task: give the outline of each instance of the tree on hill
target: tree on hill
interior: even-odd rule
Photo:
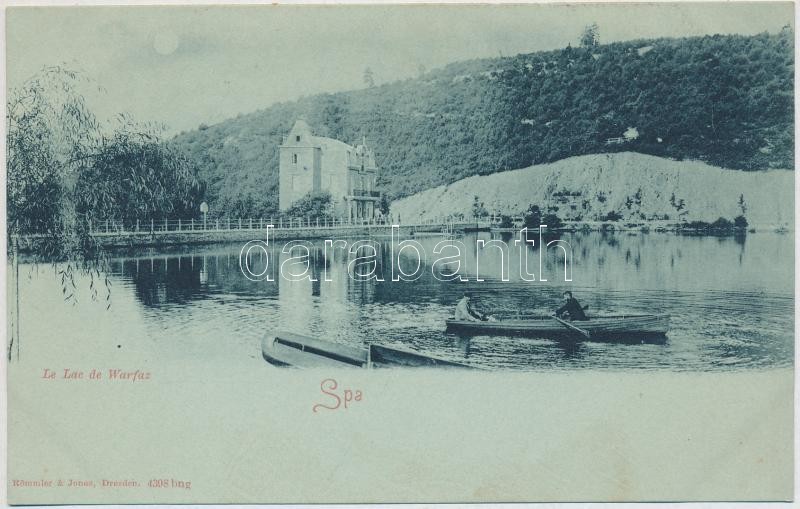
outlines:
[[[599,45],[599,27],[597,23],[593,22],[592,24],[585,26],[581,34],[580,41],[581,47],[586,48],[593,48]]]
[[[473,217],[477,218],[481,218],[488,217],[489,213],[485,206],[483,202],[480,201],[478,196],[476,194],[473,200],[472,209],[472,213]]]
[[[374,78],[374,74],[371,68],[370,67],[366,67],[363,74],[363,81],[365,85],[369,88],[370,88],[374,87],[375,83]]]

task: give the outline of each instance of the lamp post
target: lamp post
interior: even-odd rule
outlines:
[[[208,204],[205,201],[200,204],[200,211],[202,212],[203,216],[203,229],[206,230],[207,228],[207,215],[209,208]]]

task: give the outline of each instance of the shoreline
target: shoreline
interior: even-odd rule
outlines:
[[[91,235],[103,249],[204,245],[261,240],[267,237],[267,227],[219,231],[215,230],[97,233]],[[567,223],[557,228],[548,228],[548,234],[602,232],[672,233],[678,235],[718,237],[740,237],[755,233],[794,234],[794,229],[781,225],[756,225],[743,228],[715,228],[708,223],[700,227],[679,223],[663,221],[646,221],[638,222],[583,221]],[[269,228],[269,237],[274,240],[299,240],[391,237],[391,225],[353,225],[349,226],[317,226],[297,228]],[[444,231],[449,224],[400,225],[398,231],[406,239],[435,236],[449,237],[474,232],[519,234],[523,227],[503,227],[481,226],[476,222],[474,226]],[[18,249],[20,253],[36,253],[47,236],[41,234],[16,236],[19,240]],[[530,228],[528,232],[539,234],[539,228]]]
[[[682,223],[671,221],[576,221],[572,222],[565,222],[562,226],[555,228],[548,228],[552,233],[569,232],[615,232],[667,233],[686,234],[715,237],[745,235],[749,233],[794,233],[794,228],[780,224],[764,224],[748,226],[743,228],[733,227],[716,228],[710,223],[705,223],[701,226],[688,226],[692,223]],[[518,233],[522,227],[492,227],[488,230],[494,233]],[[529,229],[529,231],[538,233],[539,229]]]

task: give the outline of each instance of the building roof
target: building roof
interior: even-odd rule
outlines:
[[[289,134],[305,134],[312,135],[312,132],[308,124],[302,119],[297,119],[292,128],[291,129]]]
[[[323,148],[338,148],[344,150],[354,150],[354,147],[342,141],[330,138],[317,136],[310,137],[318,144],[323,146]]]
[[[316,147],[326,150],[342,151],[348,154],[347,162],[351,165],[351,157],[367,156],[369,158],[368,165],[373,168],[375,167],[373,151],[367,146],[363,144],[354,146],[336,139],[320,136],[315,136],[306,121],[301,118],[296,120],[292,128],[284,139],[282,146],[289,147]],[[295,136],[300,136],[302,140],[298,143],[295,142]]]
[[[284,141],[284,145],[293,145],[292,141],[294,136],[300,135],[303,139],[307,141],[302,144],[305,146],[318,146],[325,149],[336,149],[354,152],[357,150],[356,147],[336,139],[314,135],[310,127],[305,120],[301,118],[296,120]]]

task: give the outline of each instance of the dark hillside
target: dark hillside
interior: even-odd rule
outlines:
[[[589,153],[633,151],[676,159],[692,159],[727,168],[750,170],[793,167],[793,33],[787,28],[782,33],[751,36],[713,36],[679,39],[642,40],[455,63],[413,79],[345,93],[326,94],[281,104],[177,136],[174,141],[198,164],[212,208],[220,214],[253,215],[273,213],[277,205],[277,146],[296,118],[302,115],[317,133],[352,143],[364,137],[375,147],[384,191],[393,199],[473,175],[492,173]]]

